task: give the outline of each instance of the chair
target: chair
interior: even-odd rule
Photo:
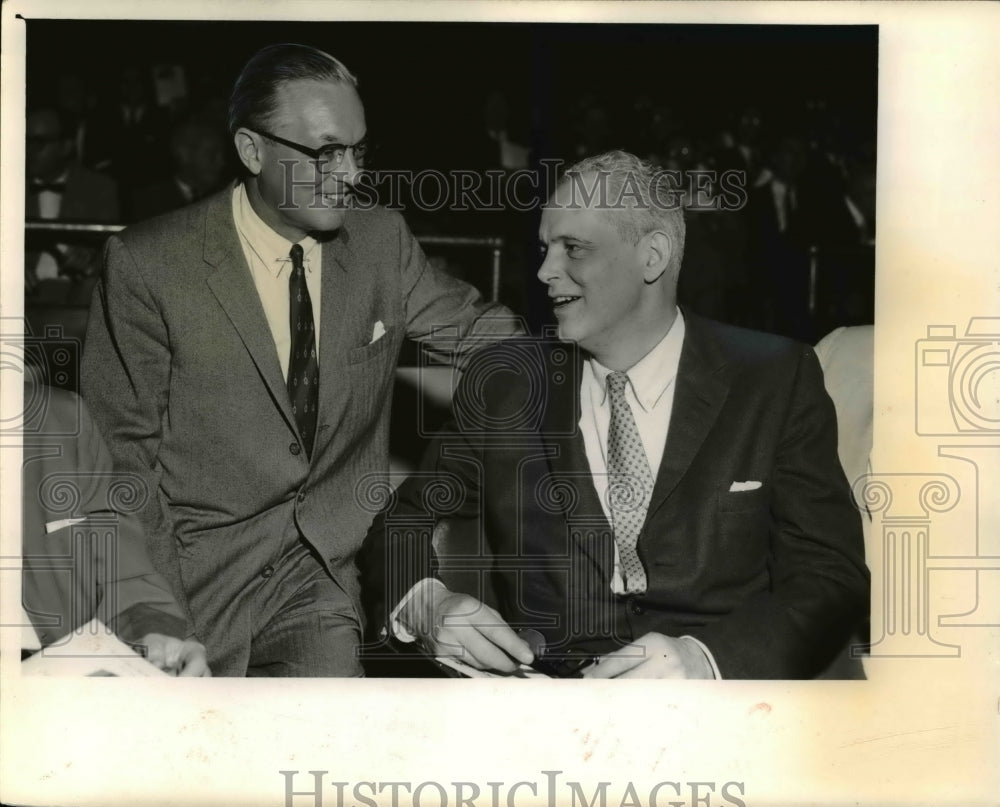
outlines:
[[[869,473],[869,456],[872,448],[874,363],[874,325],[851,327],[839,327],[823,338],[816,346],[816,352],[824,372],[824,383],[837,411],[838,433],[838,454],[850,484]]]
[[[816,352],[824,372],[824,383],[836,409],[838,429],[838,453],[848,481],[855,493],[855,504],[861,512],[866,546],[870,545],[869,538],[871,519],[857,493],[855,482],[870,473],[870,456],[873,438],[874,382],[874,325],[835,328],[816,345]],[[849,658],[850,645],[868,645],[867,626],[861,634],[854,636],[845,651],[838,656],[820,678],[864,678],[863,668],[859,660]]]

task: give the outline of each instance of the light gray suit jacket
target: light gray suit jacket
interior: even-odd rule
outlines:
[[[143,475],[149,485],[149,502],[143,514],[154,562],[189,608],[200,636],[212,652],[214,620],[274,557],[275,548],[298,532],[313,546],[341,587],[357,602],[359,596],[354,557],[373,516],[356,502],[355,488],[366,475],[387,471],[389,419],[395,366],[404,335],[440,349],[469,334],[511,334],[513,315],[503,306],[486,304],[472,287],[432,268],[399,214],[379,208],[349,212],[337,236],[323,245],[318,429],[311,460],[299,448],[300,441],[272,337],[232,219],[231,188],[194,205],[131,227],[107,242],[103,278],[95,291],[82,366],[82,391],[121,468]],[[373,327],[381,320],[386,334],[372,343]],[[458,356],[482,343],[472,339],[459,348]],[[447,341],[432,333],[443,326],[450,327]]]

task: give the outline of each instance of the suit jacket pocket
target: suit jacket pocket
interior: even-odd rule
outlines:
[[[766,484],[759,489],[740,491],[720,490],[717,495],[718,502],[716,539],[719,543],[721,557],[725,559],[717,571],[733,583],[744,585],[759,578],[766,566],[770,531],[769,490]]]
[[[769,489],[766,484],[756,489],[739,491],[723,490],[718,491],[718,506],[720,511],[731,512],[750,512],[768,508]]]
[[[365,362],[389,349],[395,342],[395,326],[390,326],[385,331],[381,337],[375,341],[367,345],[349,350],[347,354],[347,363],[353,365]]]

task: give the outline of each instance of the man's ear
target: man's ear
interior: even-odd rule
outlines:
[[[234,135],[234,142],[237,153],[241,161],[250,173],[255,176],[261,172],[262,166],[261,141],[260,136],[245,127],[240,127]]]
[[[673,249],[670,235],[660,230],[656,230],[644,236],[645,246],[645,260],[643,268],[643,277],[646,284],[651,285],[660,279],[669,267]]]

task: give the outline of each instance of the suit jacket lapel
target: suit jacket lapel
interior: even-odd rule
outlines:
[[[319,343],[319,428],[336,422],[337,401],[345,395],[342,363],[345,346],[345,324],[350,314],[351,297],[345,291],[350,280],[348,274],[355,258],[350,242],[350,234],[343,226],[335,236],[322,242],[322,256],[321,313]],[[325,436],[317,433],[317,441]]]
[[[711,429],[729,393],[731,374],[726,361],[696,316],[685,311],[685,337],[681,353],[670,425],[664,453],[651,498],[647,518],[664,503],[690,466]]]
[[[600,540],[596,543],[584,540],[583,535],[589,532],[610,535],[611,527],[603,511],[593,480],[582,435],[578,427],[581,414],[579,403],[581,373],[583,368],[583,358],[579,349],[573,346],[568,349],[575,365],[574,384],[556,388],[550,385],[542,387],[548,390],[548,399],[543,421],[542,440],[553,451],[549,461],[552,472],[578,494],[566,507],[566,518],[568,526],[588,527],[592,529],[571,529],[571,533],[579,546],[595,563],[601,571],[608,586],[613,569],[613,544]],[[550,367],[547,372],[565,372],[565,368]]]
[[[297,431],[286,386],[269,326],[241,246],[232,216],[231,189],[221,193],[209,202],[206,212],[204,259],[216,269],[207,278],[208,285],[239,335],[251,356],[275,403],[293,430]]]

